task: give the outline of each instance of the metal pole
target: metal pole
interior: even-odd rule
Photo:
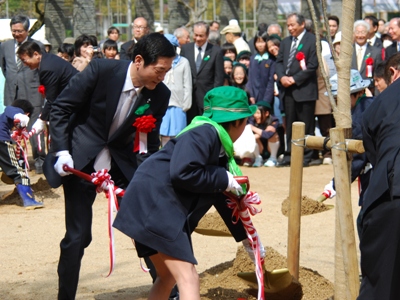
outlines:
[[[213,21],[216,20],[216,5],[215,0],[213,0]]]
[[[246,26],[246,0],[243,0],[243,5],[242,3],[243,7],[243,32],[245,32]]]
[[[163,22],[164,24],[163,12],[164,14],[163,9],[163,0],[159,0],[160,17],[160,25],[163,29],[164,25]]]
[[[255,30],[257,27],[256,11],[256,7],[257,3],[256,0],[253,0],[253,19],[254,24],[253,26]]]
[[[128,41],[132,39],[132,13],[131,9],[132,3],[131,5],[131,0],[127,0],[127,22],[128,26],[127,35]]]

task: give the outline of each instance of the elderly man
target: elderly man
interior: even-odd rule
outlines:
[[[277,35],[280,37],[282,37],[282,29],[280,25],[276,23],[275,23],[268,25],[267,31],[268,35],[276,34]]]
[[[29,24],[29,18],[22,15],[18,15],[11,18],[10,27],[12,33],[13,39],[2,43],[0,47],[0,57],[1,67],[5,78],[4,101],[4,105],[8,106],[16,99],[22,99],[29,100],[32,104],[34,108],[27,127],[30,131],[33,124],[41,112],[44,102],[42,95],[38,92],[39,82],[38,70],[32,70],[23,64],[16,53],[20,46],[27,41],[35,41],[28,36]],[[32,148],[32,155],[35,161],[35,167],[37,175],[43,173],[42,167],[45,157],[44,145],[45,145],[43,135],[41,135],[41,144],[43,147],[38,147],[37,137],[32,137],[30,141]],[[45,51],[43,46],[40,42],[36,41],[35,42]]]
[[[385,50],[385,59],[387,60],[393,55],[400,51],[400,18],[395,18],[391,19],[389,23],[389,29],[388,31],[393,41],[392,45],[388,46]]]
[[[316,73],[318,66],[318,62],[315,50],[315,35],[305,31],[305,17],[296,13],[292,13],[287,18],[287,24],[290,35],[282,40],[276,62],[276,73],[282,86],[280,95],[284,110],[286,114],[286,125],[287,149],[283,160],[276,165],[279,167],[290,166],[292,134],[292,123],[296,121],[301,121],[305,123],[305,135],[314,135],[314,119],[315,103],[318,98],[317,78]],[[312,150],[305,149],[303,165],[308,166],[312,157]]]
[[[239,53],[243,51],[249,51],[250,53],[250,48],[246,41],[243,39],[241,35],[242,31],[239,25],[234,23],[233,23],[223,28],[220,34],[225,34],[225,38],[227,43],[231,43],[235,46],[237,53]]]
[[[132,24],[132,33],[133,37],[132,40],[122,44],[120,54],[120,59],[122,59],[131,60],[132,59],[131,54],[132,56],[134,46],[141,38],[149,33],[149,29],[147,20],[146,19],[142,17],[137,17]]]
[[[184,45],[190,43],[190,35],[189,30],[185,27],[184,26],[177,28],[174,32],[174,36],[177,38],[179,45],[176,50],[177,50],[177,54],[180,54],[181,48]]]
[[[222,86],[224,81],[224,66],[221,48],[208,42],[209,30],[209,25],[202,21],[200,21],[195,23],[193,28],[194,36],[193,35],[194,42],[182,46],[181,51],[181,55],[189,60],[191,69],[193,88],[192,106],[187,112],[187,121],[189,124],[195,116],[202,115],[204,110],[203,100],[206,93],[214,87]]]
[[[370,45],[367,41],[368,32],[370,31],[370,25],[366,21],[362,20],[357,20],[354,24],[353,28],[355,44],[352,59],[352,63],[351,68],[359,71],[363,79],[373,80],[373,74],[376,67],[382,60],[381,51],[379,48]],[[373,82],[371,82],[370,88],[374,88]]]

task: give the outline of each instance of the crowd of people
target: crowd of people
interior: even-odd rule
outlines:
[[[280,24],[259,24],[256,33],[248,42],[237,20],[232,20],[222,29],[216,20],[209,24],[203,21],[196,22],[191,29],[180,27],[171,34],[151,33],[146,19],[138,16],[132,24],[132,40],[121,44],[119,28],[109,27],[107,38],[99,42],[91,33],[67,39],[57,49],[57,55],[49,53],[51,45],[28,38],[29,19],[21,15],[13,17],[10,24],[13,39],[0,44],[0,63],[5,80],[4,91],[5,112],[0,115],[0,130],[2,134],[0,167],[15,184],[26,208],[42,208],[43,204],[35,200],[23,165],[15,157],[11,139],[7,136],[16,121],[39,134],[49,127],[51,138],[49,153],[45,154],[45,139],[30,138],[36,173],[44,173],[50,181],[59,178],[64,187],[66,210],[66,234],[62,241],[59,265],[59,299],[74,299],[79,279],[80,262],[91,241],[92,205],[96,196],[96,187],[64,170],[65,165],[89,173],[107,169],[116,185],[127,190],[127,200],[123,201],[115,224],[117,228],[137,241],[136,250],[150,268],[154,283],[148,299],[179,299],[178,285],[183,299],[197,299],[198,279],[193,266],[196,262],[191,247],[190,235],[200,219],[211,206],[215,206],[235,238],[251,249],[240,221],[234,226],[219,197],[203,199],[204,193],[242,192],[242,188],[231,174],[238,175],[236,163],[256,167],[285,167],[291,164],[292,122],[304,121],[306,135],[320,134],[327,137],[334,124],[331,106],[319,67],[316,50],[316,37],[311,22],[298,13],[291,13],[286,20],[288,36],[284,38]],[[388,103],[385,97],[394,98],[400,64],[400,17],[386,22],[371,15],[353,23],[354,47],[351,69],[351,102],[354,138],[366,138],[366,151],[353,175],[363,175],[389,158],[377,150],[380,145],[375,135],[393,125],[384,114],[397,109],[397,105]],[[388,275],[388,261],[369,261],[377,252],[368,248],[374,235],[365,222],[377,224],[383,219],[372,214],[378,205],[398,199],[393,181],[397,178],[392,166],[391,171],[380,167],[378,182],[385,178],[381,173],[387,172],[390,180],[376,189],[379,193],[368,190],[370,176],[363,187],[362,208],[358,222],[361,245],[363,280],[359,299],[369,299],[367,294],[388,295],[383,299],[397,299],[400,295],[396,282],[400,277],[395,267]],[[330,15],[328,33],[333,42],[335,54],[331,52],[325,37],[321,36],[322,57],[334,91],[337,77],[333,56],[340,55],[341,36],[339,18]],[[330,152],[305,149],[303,167],[332,163]],[[397,247],[398,234],[392,233],[393,247],[385,252],[394,261],[399,258]],[[139,124],[146,115],[152,118],[152,130],[142,132]],[[158,207],[159,218],[154,222],[146,217],[151,205]],[[384,207],[389,219],[398,208],[397,202]],[[372,114],[373,106],[389,124],[372,123],[379,114]],[[162,217],[169,211],[177,214],[173,222],[167,222]],[[384,281],[374,272],[378,269],[387,274]],[[158,202],[161,198],[171,202],[172,207]],[[156,183],[153,189],[143,191],[143,187]],[[363,112],[371,115],[368,120],[362,119]],[[138,203],[143,210],[131,210]],[[221,44],[221,34],[226,40]]]

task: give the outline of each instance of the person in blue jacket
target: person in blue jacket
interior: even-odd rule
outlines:
[[[4,112],[0,116],[0,166],[2,170],[15,184],[18,192],[23,201],[23,206],[27,209],[34,209],[43,207],[42,203],[35,201],[33,193],[30,184],[30,180],[24,168],[20,164],[15,153],[15,146],[12,141],[11,134],[16,122],[20,127],[26,127],[29,121],[29,115],[31,115],[33,111],[33,106],[28,100],[15,100],[8,106],[6,106]]]

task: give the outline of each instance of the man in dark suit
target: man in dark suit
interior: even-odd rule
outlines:
[[[396,18],[391,19],[389,23],[389,33],[392,38],[393,42],[392,45],[388,46],[385,50],[385,60],[387,60],[393,55],[400,51],[400,18],[396,17]]]
[[[16,99],[22,99],[30,101],[34,108],[33,112],[30,117],[30,121],[27,128],[31,130],[33,123],[38,117],[42,109],[44,102],[42,95],[38,92],[39,80],[38,71],[30,69],[22,63],[16,55],[19,46],[27,41],[35,41],[28,37],[29,23],[29,18],[22,15],[17,15],[12,18],[10,24],[13,39],[2,43],[0,47],[0,61],[2,70],[5,77],[4,100],[4,105],[8,106]],[[35,161],[36,173],[42,174],[42,166],[45,156],[45,151],[43,146],[40,151],[36,137],[32,137],[30,141],[32,148],[32,155]],[[41,144],[44,145],[44,139],[41,135]],[[36,41],[39,45],[44,48],[40,42]]]
[[[381,51],[383,47],[383,45],[381,39],[377,37],[377,33],[379,25],[379,21],[378,20],[375,16],[371,15],[368,15],[364,17],[364,21],[366,21],[370,26],[369,33],[368,31],[367,38],[368,39],[367,41],[370,45],[379,48]]]
[[[296,13],[292,13],[287,18],[287,24],[290,36],[283,39],[277,58],[276,65],[276,72],[279,81],[283,87],[280,92],[280,96],[286,116],[286,125],[287,147],[284,158],[277,166],[281,167],[290,165],[292,130],[292,123],[296,121],[300,121],[305,123],[305,135],[314,135],[314,120],[315,102],[318,97],[318,92],[316,71],[318,67],[318,62],[315,50],[316,40],[314,35],[305,31],[305,17]],[[305,149],[303,166],[308,166],[312,157],[312,150]]]
[[[370,89],[374,90],[374,85],[373,81],[374,71],[377,66],[382,60],[381,50],[375,46],[371,46],[367,41],[368,31],[369,33],[370,28],[369,24],[363,20],[359,20],[354,23],[354,33],[355,41],[351,67],[353,69],[358,70],[363,79],[371,80]],[[372,58],[372,68],[368,69],[367,62]]]
[[[36,129],[36,133],[40,133],[45,127],[46,121],[49,121],[49,115],[52,104],[61,92],[67,85],[72,77],[79,72],[77,69],[73,67],[70,63],[59,57],[53,54],[49,54],[42,51],[40,47],[35,42],[27,41],[19,47],[17,53],[22,62],[32,70],[38,69],[40,84],[44,86],[45,90],[45,97],[46,101],[44,107],[40,116],[32,126]]]
[[[367,158],[373,166],[368,187],[365,192],[363,205],[358,218],[358,227],[360,238],[361,266],[362,280],[358,300],[375,299],[400,299],[400,270],[399,266],[400,260],[400,217],[400,195],[399,176],[400,162],[399,155],[400,141],[398,137],[400,133],[400,127],[398,123],[400,116],[400,104],[398,97],[400,86],[400,72],[397,68],[400,62],[400,54],[396,54],[389,59],[385,71],[385,75],[391,83],[372,103],[363,115],[363,142]]]
[[[61,253],[58,267],[59,281],[59,292],[58,299],[74,299],[78,283],[81,260],[85,249],[91,241],[92,205],[96,196],[96,188],[93,184],[68,173],[62,169],[64,164],[90,174],[96,170],[107,169],[117,187],[126,188],[139,164],[150,155],[158,150],[160,145],[159,134],[160,124],[168,106],[170,91],[162,82],[166,73],[170,70],[175,52],[170,42],[162,34],[154,33],[144,37],[136,44],[133,54],[133,61],[103,60],[94,60],[81,72],[74,76],[52,105],[50,116],[50,130],[52,138],[51,153],[46,160],[54,155],[58,158],[54,168],[63,178],[66,213],[66,234],[60,245]],[[138,118],[152,115],[155,119],[155,128],[147,136],[147,151],[143,147],[138,150],[134,146],[136,129],[133,125]]]
[[[133,52],[133,49],[135,45],[143,36],[148,34],[149,30],[148,23],[146,19],[142,17],[137,17],[132,24],[132,34],[133,36],[131,41],[126,42],[121,46],[120,55],[120,59],[131,60],[131,56]]]
[[[206,22],[200,21],[193,25],[194,37],[193,35],[194,42],[183,45],[181,49],[181,55],[189,60],[191,68],[193,88],[192,106],[187,112],[187,120],[188,125],[194,117],[203,114],[204,109],[203,98],[207,92],[215,87],[222,86],[224,81],[224,69],[223,56],[220,47],[211,44],[207,42],[209,31],[209,26]]]

